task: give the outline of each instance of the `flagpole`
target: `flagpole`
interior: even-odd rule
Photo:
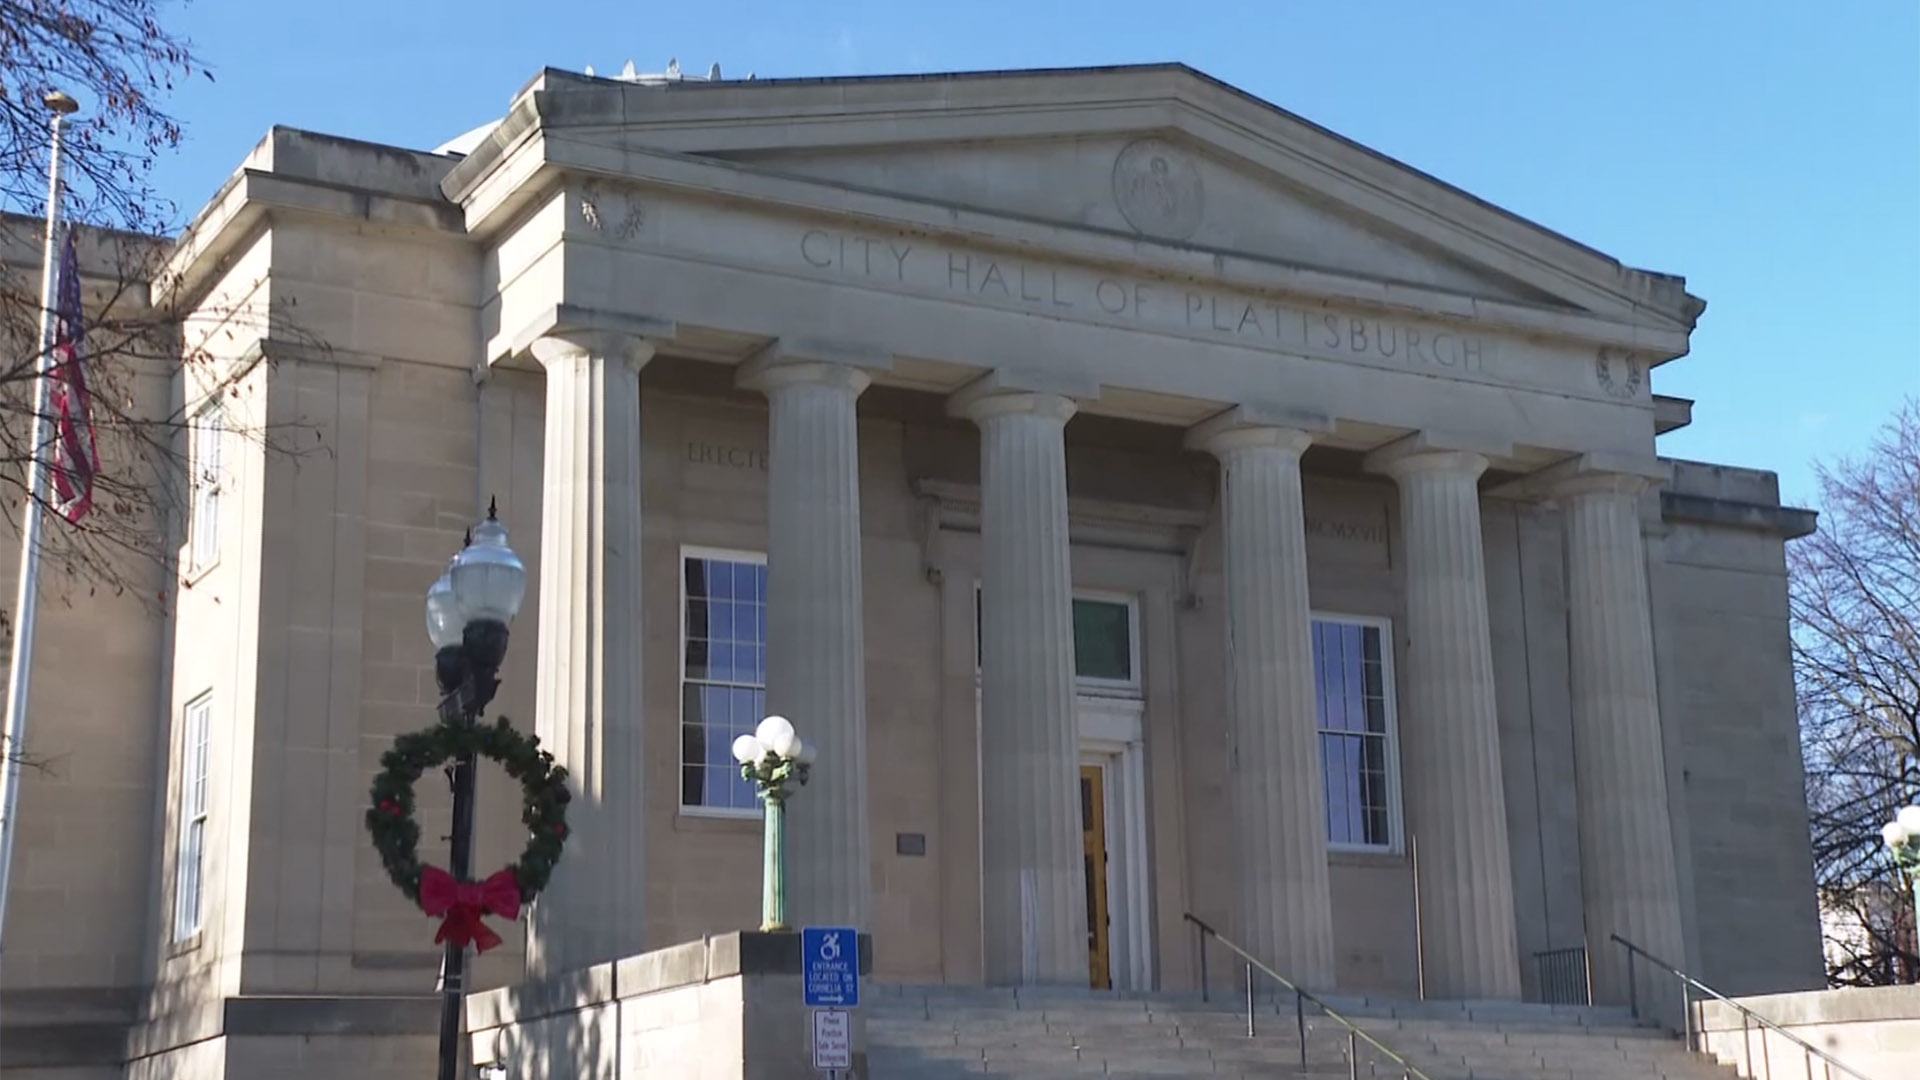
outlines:
[[[64,120],[79,107],[72,97],[54,90],[43,99],[52,114],[47,219],[43,264],[38,356],[35,371],[34,410],[31,417],[28,495],[22,518],[20,566],[8,679],[8,707],[4,735],[4,770],[0,775],[5,794],[0,799],[0,956],[4,955],[5,917],[17,829],[21,753],[26,726],[36,614],[42,508],[47,495],[47,470],[43,456],[49,445],[50,374],[56,329],[55,298],[62,202],[62,141]]]

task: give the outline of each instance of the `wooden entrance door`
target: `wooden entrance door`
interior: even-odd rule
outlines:
[[[1080,782],[1087,907],[1087,917],[1091,988],[1110,989],[1109,919],[1106,829],[1104,817],[1104,768],[1098,765],[1082,765]]]

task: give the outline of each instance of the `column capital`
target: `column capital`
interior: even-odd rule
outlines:
[[[1501,497],[1547,501],[1588,494],[1612,494],[1637,498],[1650,487],[1666,484],[1671,478],[1671,465],[1655,457],[1607,452],[1594,452],[1575,456],[1501,486],[1491,493]]]
[[[1366,471],[1384,474],[1397,480],[1410,474],[1436,471],[1453,473],[1476,479],[1488,468],[1490,458],[1512,456],[1511,443],[1496,439],[1440,431],[1422,430],[1374,450],[1366,455],[1362,466]]]
[[[1282,406],[1249,403],[1230,408],[1189,429],[1184,440],[1186,447],[1206,451],[1220,457],[1237,450],[1266,447],[1289,451],[1297,457],[1307,449],[1317,436],[1332,431],[1332,420],[1325,413]]]
[[[579,329],[550,331],[533,340],[527,348],[543,367],[550,367],[559,362],[595,357],[619,360],[637,372],[655,356],[654,342],[640,336],[620,331]]]
[[[742,364],[736,371],[736,384],[744,388],[768,392],[784,386],[811,384],[841,387],[857,395],[871,385],[874,372],[891,370],[892,356],[884,351],[837,343],[783,338],[776,341]]]
[[[1078,411],[1078,400],[1094,400],[1098,395],[1098,382],[1081,374],[1002,368],[988,372],[951,395],[947,402],[947,415],[970,419],[979,422],[995,416],[1023,414],[1055,419],[1063,424]]]

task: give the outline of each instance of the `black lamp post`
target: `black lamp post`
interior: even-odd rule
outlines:
[[[428,635],[436,649],[436,674],[442,697],[439,708],[442,723],[473,726],[498,689],[497,673],[508,646],[508,628],[524,597],[525,569],[507,542],[507,530],[498,520],[491,502],[487,519],[471,530],[468,542],[426,594]],[[441,990],[443,998],[439,1044],[439,1080],[457,1080],[462,1007],[465,985],[465,946],[450,942],[445,947]],[[475,777],[473,754],[463,754],[448,768],[453,800],[450,869],[455,881],[470,881]]]

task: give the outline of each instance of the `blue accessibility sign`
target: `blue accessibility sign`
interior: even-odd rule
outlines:
[[[859,1006],[859,949],[857,931],[849,927],[809,927],[802,930],[804,1005],[813,1008],[853,1008]]]

